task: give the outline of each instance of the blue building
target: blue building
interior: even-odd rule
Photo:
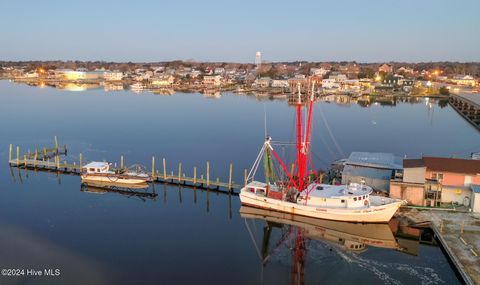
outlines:
[[[390,189],[390,180],[395,177],[398,173],[402,172],[402,159],[391,153],[354,152],[352,152],[347,160],[345,161],[344,168],[342,172],[342,184],[347,184],[351,182],[359,183],[363,180],[365,184],[371,186],[374,190],[388,193]]]

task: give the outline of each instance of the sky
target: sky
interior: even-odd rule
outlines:
[[[242,62],[254,62],[256,51],[261,51],[263,60],[272,62],[301,60],[312,61],[342,61],[375,62],[399,61],[412,62],[445,61],[480,61],[480,0],[405,0],[401,1],[385,0],[356,1],[352,0],[307,1],[231,0],[215,1],[208,0],[174,1],[133,0],[128,1],[92,0],[73,1],[37,0],[2,1],[0,5],[0,60],[88,60],[148,62],[157,61],[182,60]]]

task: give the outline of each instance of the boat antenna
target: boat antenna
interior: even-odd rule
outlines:
[[[267,138],[268,133],[267,130],[267,116],[266,105],[264,102],[264,138]]]

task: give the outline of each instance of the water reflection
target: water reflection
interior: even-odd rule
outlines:
[[[259,209],[246,206],[242,206],[240,210],[241,217],[245,219],[245,224],[263,269],[271,263],[279,262],[285,264],[285,258],[290,260],[290,284],[305,284],[308,276],[316,275],[317,271],[305,272],[309,262],[314,263],[315,260],[322,260],[322,265],[339,262],[352,265],[357,265],[362,268],[366,268],[376,275],[380,275],[381,279],[387,283],[398,284],[400,281],[391,276],[401,273],[406,273],[420,279],[436,282],[441,281],[435,272],[425,273],[414,271],[414,265],[383,262],[381,263],[374,260],[365,255],[369,248],[379,248],[397,251],[411,255],[417,255],[420,241],[432,244],[432,239],[425,241],[420,238],[422,231],[405,226],[400,227],[398,221],[394,219],[388,224],[370,224],[352,223],[324,220]],[[263,227],[261,231],[255,230],[259,223]],[[422,268],[426,271],[434,270],[430,268]],[[324,257],[333,253],[334,257]]]
[[[145,203],[147,199],[155,201],[158,195],[152,186],[152,190],[148,185],[132,185],[128,188],[119,186],[115,184],[110,184],[104,183],[100,184],[96,183],[87,183],[81,183],[81,191],[86,193],[99,194],[113,193],[122,195],[128,198],[137,198]]]

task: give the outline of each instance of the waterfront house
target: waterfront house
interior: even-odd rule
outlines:
[[[340,84],[334,79],[327,78],[329,79],[323,79],[321,84],[324,89],[338,89],[340,88]]]
[[[161,75],[156,75],[150,78],[149,80],[152,87],[163,87],[172,85],[174,83],[175,77],[171,75],[167,74],[159,74]]]
[[[392,180],[390,184],[390,196],[394,198],[405,199],[410,205],[427,206],[439,206],[449,204],[455,204],[469,206],[473,200],[471,184],[480,184],[480,160],[455,158],[433,157],[427,157],[425,156],[419,159],[405,159],[403,162],[403,178]]]
[[[331,79],[336,80],[334,81],[338,83],[342,83],[347,80],[348,80],[348,77],[344,74],[337,72],[332,72],[329,77],[329,79]]]
[[[262,78],[257,78],[254,82],[252,86],[258,88],[266,88],[270,87],[272,81],[270,77],[260,77]]]
[[[470,86],[474,87],[477,83],[475,79],[472,76],[468,75],[455,75],[450,81],[455,84],[459,85]]]
[[[119,81],[123,79],[123,73],[119,71],[105,71],[103,74],[104,79],[107,81]]]
[[[203,84],[206,86],[220,86],[222,82],[222,77],[219,75],[207,75],[203,77]]]
[[[225,72],[225,68],[219,67],[218,67],[214,69],[214,74],[217,75],[223,75]]]
[[[330,72],[331,71],[326,69],[319,67],[321,68],[311,68],[310,70],[310,74],[313,75],[322,77],[326,75],[326,74]]]
[[[300,85],[301,91],[304,92],[309,88],[308,84],[308,80],[306,79],[304,75],[297,75],[293,78],[288,79],[289,87],[292,92],[297,92],[298,90],[298,85]]]
[[[352,152],[346,161],[342,173],[342,184],[347,184],[353,182],[360,183],[363,181],[377,191],[386,192],[390,192],[390,180],[396,177],[402,172],[401,158],[397,157],[391,153],[359,152]]]
[[[278,88],[289,88],[288,80],[272,80],[271,85],[271,87]]]
[[[103,71],[87,71],[84,69],[75,70],[67,69],[58,69],[56,70],[55,71],[55,78],[58,80],[72,81],[93,80],[99,80],[103,79]]]
[[[393,71],[393,66],[388,64],[382,64],[378,69],[379,72],[390,73],[394,72]]]
[[[400,73],[413,75],[414,74],[414,70],[413,68],[403,67],[403,66],[397,69],[397,73]]]

